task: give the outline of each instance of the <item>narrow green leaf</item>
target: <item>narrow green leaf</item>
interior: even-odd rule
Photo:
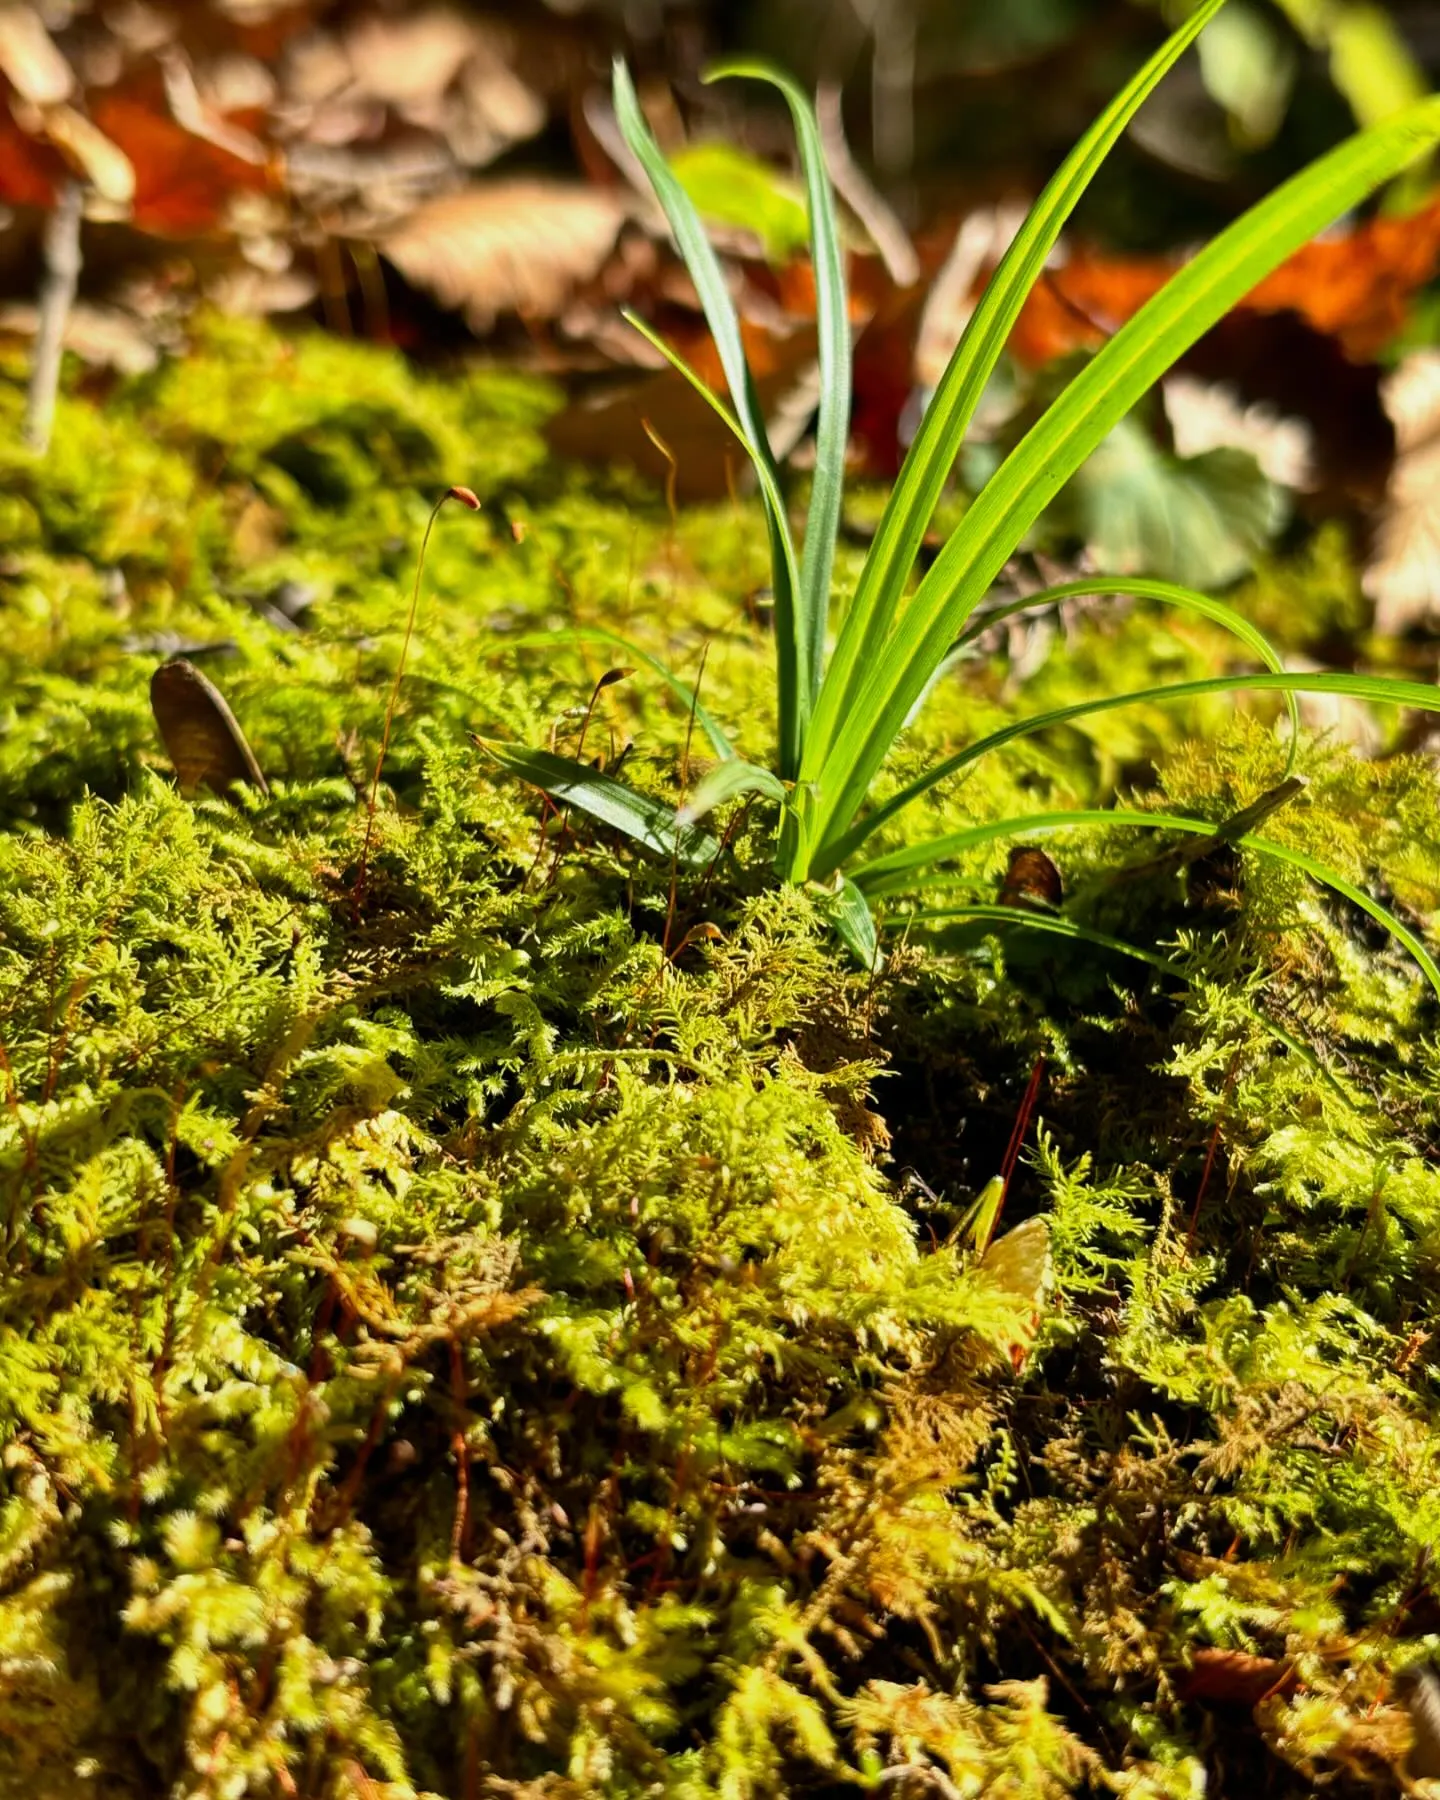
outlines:
[[[1057,585],[985,612],[983,619],[974,614],[957,641],[961,642],[1014,614],[1071,598],[1115,596],[1151,599],[1200,614],[1225,628],[1249,647],[1270,670],[1281,674],[1284,666],[1279,653],[1261,630],[1231,607],[1200,592],[1162,581],[1129,577],[1097,577]],[[1292,732],[1284,775],[1291,774],[1299,745],[1300,721],[1298,700],[1293,692],[1284,696]]]
[[[794,546],[779,484],[779,477],[745,354],[739,321],[717,258],[696,209],[670,169],[642,114],[631,78],[621,58],[613,64],[613,100],[617,121],[627,144],[645,169],[697,292],[720,358],[735,409],[733,428],[759,473],[770,543],[779,671],[781,773],[791,779],[796,774],[812,697],[808,675],[808,648],[803,639],[797,608],[798,576]],[[710,390],[647,329],[645,334],[703,394]]]
[[[666,858],[676,857],[686,867],[705,868],[720,854],[719,842],[699,828],[680,824],[673,809],[577,761],[545,751],[478,739],[486,753],[502,768],[549,795],[562,805],[572,806],[630,838],[652,854]]]
[[[784,803],[788,797],[785,785],[770,771],[738,758],[731,758],[721,762],[704,775],[676,816],[682,826],[690,824],[706,816],[718,806],[744,793],[759,793]]]
[[[914,923],[940,924],[972,920],[991,921],[997,926],[1036,931],[1088,944],[1143,962],[1187,986],[1195,986],[1195,980],[1183,966],[1173,960],[1082,925],[1062,915],[1042,913],[988,903],[973,903],[903,914],[894,923],[902,928]],[[1264,1031],[1307,1066],[1314,1069],[1346,1104],[1355,1107],[1356,1099],[1310,1047],[1256,1009],[1246,1005],[1246,1009]]]
[[[1073,828],[1108,828],[1119,825],[1213,837],[1219,832],[1216,823],[1168,813],[1150,813],[1120,808],[1049,813],[995,821],[906,848],[854,871],[854,884],[870,898],[916,886],[915,877],[924,868],[986,842],[1009,837],[1038,835]],[[1243,848],[1298,868],[1366,912],[1408,950],[1436,992],[1440,995],[1440,970],[1423,941],[1390,910],[1329,865],[1293,847],[1248,833],[1227,834],[1227,839]],[[1024,909],[1001,908],[1006,914]]]
[[[816,290],[820,393],[816,435],[816,458],[801,561],[798,600],[801,636],[805,643],[811,696],[818,691],[822,677],[834,554],[840,519],[851,400],[851,351],[845,273],[834,204],[815,112],[802,90],[788,76],[762,63],[727,63],[706,76],[707,80],[735,76],[766,81],[783,93],[792,114],[805,179]]]
[[[1352,138],[1293,178],[1234,223],[1183,269],[1107,343],[1064,391],[988,482],[927,574],[874,666],[846,721],[846,730],[818,768],[807,761],[803,793],[817,792],[810,836],[834,867],[833,842],[844,834],[935,664],[942,658],[1037,515],[1118,420],[1195,341],[1287,256],[1440,139],[1440,96]]]
[[[784,566],[772,562],[772,585],[776,602],[777,687],[782,774],[798,757],[808,705],[808,685],[794,599],[799,590],[799,576],[787,527],[782,537],[771,534],[772,558],[779,554]],[[625,308],[621,314],[671,365],[716,412],[751,458],[768,518],[785,520],[784,501],[771,462],[757,451],[736,416],[677,352],[637,315]],[[789,597],[782,606],[781,595]]]
[[[990,921],[996,925],[1026,930],[1037,930],[1118,953],[1142,962],[1188,985],[1190,980],[1184,969],[1172,959],[1090,928],[1059,914],[1033,912],[1025,908],[978,902],[917,911],[904,916],[906,921],[918,923],[939,923],[973,920]]]
[[[1147,98],[1225,1],[1206,0],[1138,72],[1089,129],[1042,192],[992,276],[928,406],[884,512],[835,649],[828,676],[818,695],[803,770],[806,780],[817,780],[837,736],[846,730],[853,703],[890,628],[921,543],[973,415],[1026,298],[1039,277],[1062,228],[1104,160]]]
[[[1243,842],[1250,827],[1306,786],[1301,778],[1290,777],[1232,818],[1216,823],[1166,813],[1117,807],[1101,809],[1066,809],[989,821],[937,838],[911,844],[852,869],[852,878],[869,896],[911,890],[918,872],[981,845],[1016,835],[1039,836],[1083,826],[1128,826],[1152,829],[1195,830],[1229,843]]]
[[[836,897],[831,917],[837,934],[860,966],[869,973],[877,972],[881,962],[876,924],[866,897],[855,884],[847,879],[843,883]]]
[[[1343,672],[1279,673],[1213,677],[1102,696],[1012,722],[943,760],[862,818],[816,861],[815,879],[823,878],[850,857],[865,839],[928,790],[1006,743],[1079,718],[1137,703],[1164,703],[1223,692],[1338,693],[1382,704],[1440,713],[1440,688],[1395,678]]]
[[[1117,808],[1083,810],[1067,809],[988,821],[943,836],[914,843],[852,869],[852,878],[861,890],[871,897],[914,890],[919,873],[958,855],[996,841],[1020,835],[1040,837],[1086,824],[1181,829],[1173,822],[1179,815],[1165,815],[1134,809]]]

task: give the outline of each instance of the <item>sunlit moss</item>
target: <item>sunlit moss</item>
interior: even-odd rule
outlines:
[[[1193,1795],[1211,1762],[1297,1796],[1338,1767],[1384,1791],[1404,1746],[1384,1675],[1427,1641],[1440,1436],[1430,1326],[1440,1247],[1438,1008],[1401,951],[1293,872],[1255,861],[1115,879],[1162,848],[1135,830],[1049,840],[1077,909],[1184,966],[1187,984],[1096,954],[984,939],[952,957],[913,928],[876,981],[854,973],[827,938],[818,897],[777,887],[742,819],[709,875],[681,879],[489,769],[471,734],[577,745],[672,800],[701,761],[682,700],[613,645],[526,641],[547,624],[619,629],[688,677],[754,755],[773,733],[761,533],[744,498],[678,517],[619,479],[552,466],[538,431],[556,396],[505,374],[424,378],[377,351],[217,323],[194,355],[93,405],[67,399],[47,466],[4,453],[10,549],[0,583],[0,1184],[8,1270],[0,1310],[0,1794],[710,1796],[873,1791],[886,1768],[931,1764],[961,1793]],[[919,807],[906,832],[1126,794],[1220,820],[1281,778],[1285,750],[1267,717],[1165,709],[1013,746]],[[1266,825],[1424,921],[1440,897],[1434,769],[1306,743],[1307,791]],[[1065,621],[1070,641],[1030,639],[1029,706],[1212,667],[1234,651],[1223,635],[1108,602]],[[148,715],[148,675],[176,647],[200,659],[229,696],[273,784],[270,798],[179,799]],[[1055,1281],[1025,1296],[975,1269],[962,1216],[1001,1158],[1038,1059],[1039,1115],[1001,1220],[1048,1215]],[[895,759],[896,778],[1011,715],[1015,666],[990,648],[945,676]],[[365,804],[425,514],[450,481],[475,487],[483,510],[441,519],[373,828]],[[1288,1675],[1257,1713],[1186,1696],[1199,1649],[1267,1658]],[[957,880],[993,895],[1003,844],[960,861]]]

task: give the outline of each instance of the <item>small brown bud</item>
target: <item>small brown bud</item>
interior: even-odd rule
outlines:
[[[470,510],[475,511],[480,510],[480,501],[473,491],[468,487],[457,485],[449,487],[446,497],[462,504]]]

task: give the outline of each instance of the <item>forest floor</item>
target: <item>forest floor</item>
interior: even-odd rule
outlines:
[[[672,802],[705,765],[676,692],[600,634],[620,632],[679,672],[756,757],[774,733],[762,526],[745,500],[669,513],[649,488],[555,462],[542,435],[556,393],[515,374],[418,375],[390,353],[214,323],[186,358],[62,397],[49,461],[0,448],[0,1181],[7,1268],[0,1308],[0,1796],[557,1796],[1397,1794],[1411,1733],[1391,1677],[1440,1638],[1432,1552],[1440,1531],[1440,1006],[1402,945],[1298,872],[1231,852],[1127,875],[1166,842],[1127,828],[1047,844],[1083,917],[1167,964],[890,921],[882,970],[858,972],[828,934],[821,897],[775,885],[749,814],[723,813],[724,852],[703,875],[680,874],[500,773],[474,739],[577,746]],[[1225,819],[1282,778],[1284,728],[1219,696],[1184,708],[1134,708],[1013,744],[926,805],[926,830],[1113,799]],[[1222,669],[1234,646],[1215,627],[1106,601],[946,674],[894,760],[896,779],[1026,707]],[[1304,790],[1266,832],[1326,860],[1414,924],[1440,904],[1440,797],[1434,767],[1384,721],[1377,755],[1357,756],[1340,721],[1303,743]],[[149,707],[151,674],[178,652],[225,692],[270,791],[181,797]],[[1326,532],[1243,587],[1235,604],[1292,645],[1360,603],[1340,536]],[[439,520],[374,818],[367,805],[425,514],[458,481],[481,502]],[[965,1218],[1015,1150],[996,1250],[976,1255]],[[0,445],[14,445],[24,393],[13,361],[0,382]],[[988,845],[957,870],[992,899],[1006,848]],[[836,572],[843,592],[863,551],[858,517]]]

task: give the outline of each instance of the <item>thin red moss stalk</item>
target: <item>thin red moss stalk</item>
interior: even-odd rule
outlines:
[[[472,490],[463,486],[451,486],[438,498],[429,515],[418,556],[411,598],[401,650],[385,711],[380,749],[377,756],[368,799],[366,828],[355,885],[355,908],[357,915],[363,903],[378,800],[378,791],[390,743],[393,721],[413,635],[428,545],[437,519],[447,501],[454,500],[472,511],[480,511],[480,502]]]
[[[1001,1168],[1002,1192],[991,1229],[991,1238],[982,1249],[987,1248],[995,1233],[1008,1196],[1009,1188],[1037,1102],[1046,1065],[1046,1058],[1042,1053],[1034,1064],[1019,1108]]]
[[[1186,1257],[1194,1253],[1202,1207],[1209,1187],[1221,1141],[1222,1131],[1226,1109],[1235,1084],[1241,1053],[1238,1046],[1230,1061],[1219,1101],[1201,1177],[1189,1222],[1185,1246]]]

